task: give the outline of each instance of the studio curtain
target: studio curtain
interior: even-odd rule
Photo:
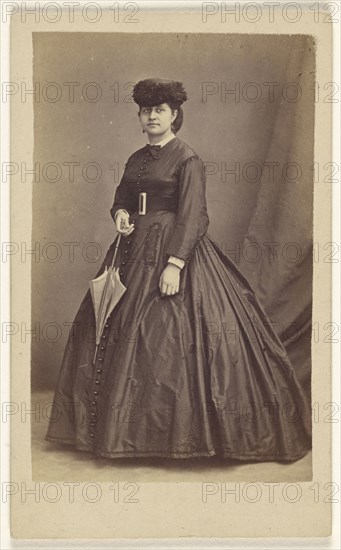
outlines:
[[[310,394],[312,293],[312,280],[313,258],[312,250],[313,190],[314,180],[313,161],[314,105],[314,69],[311,52],[311,46],[303,37],[297,36],[292,42],[288,55],[286,74],[286,85],[276,92],[278,100],[278,109],[269,148],[264,162],[262,176],[255,208],[250,219],[243,245],[243,253],[240,267],[252,284],[290,355],[299,379],[308,395]],[[278,94],[282,94],[282,98],[278,98]]]

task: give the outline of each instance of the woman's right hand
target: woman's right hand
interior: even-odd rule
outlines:
[[[130,224],[129,221],[129,214],[126,210],[121,209],[117,211],[115,218],[116,228],[119,234],[120,234],[124,237],[127,237],[133,232],[134,228],[134,223]]]

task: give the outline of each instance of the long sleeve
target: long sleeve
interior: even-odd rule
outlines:
[[[124,172],[121,180],[116,190],[113,205],[110,210],[111,216],[115,221],[115,215],[118,210],[123,209],[127,211],[130,214],[136,210],[136,206],[135,201],[128,189],[128,183],[126,178],[129,159],[127,163],[126,163]]]
[[[188,261],[195,246],[206,232],[209,224],[209,218],[207,213],[206,198],[205,193],[206,189],[206,185],[203,162],[196,154],[187,159],[181,164],[179,172],[179,204],[175,227],[171,240],[167,249],[167,254],[183,260]]]

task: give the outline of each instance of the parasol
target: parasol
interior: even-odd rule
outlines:
[[[127,289],[120,280],[118,268],[114,268],[114,265],[118,248],[120,243],[121,235],[118,235],[113,257],[110,267],[105,266],[105,270],[100,276],[95,279],[90,281],[90,288],[96,320],[96,348],[93,361],[93,365],[95,363],[99,345],[105,324],[109,316]]]

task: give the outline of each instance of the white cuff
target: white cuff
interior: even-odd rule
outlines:
[[[116,221],[116,218],[119,212],[123,212],[127,214],[129,217],[129,213],[124,209],[121,209],[117,210],[114,216],[114,221]]]
[[[168,263],[171,263],[175,265],[181,269],[184,267],[185,263],[185,261],[175,257],[171,256],[170,256],[168,260]]]

